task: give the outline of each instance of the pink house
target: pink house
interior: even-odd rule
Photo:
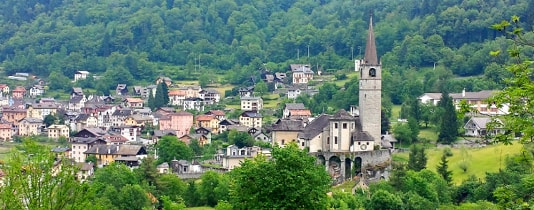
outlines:
[[[189,134],[190,130],[193,125],[194,120],[193,118],[193,114],[192,114],[188,112],[181,111],[176,113],[171,113],[160,118],[159,121],[160,130],[172,130],[176,131],[176,136],[182,136],[188,134]]]
[[[17,86],[12,92],[13,96],[13,98],[19,98],[19,99],[24,97],[26,93],[26,89],[25,88],[21,86]]]

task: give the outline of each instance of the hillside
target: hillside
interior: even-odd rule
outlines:
[[[534,2],[525,0],[495,0],[480,2],[461,0],[436,1],[432,0],[417,1],[413,0],[392,1],[382,0],[354,1],[271,0],[250,2],[231,0],[216,1],[160,0],[145,1],[135,0],[100,1],[95,0],[81,1],[42,0],[22,1],[8,0],[0,3],[0,59],[7,75],[17,72],[29,72],[45,78],[56,72],[55,76],[72,76],[76,70],[82,69],[105,76],[96,89],[105,93],[110,80],[130,84],[136,81],[150,81],[159,75],[168,75],[175,79],[195,79],[203,72],[223,72],[225,83],[242,84],[251,76],[258,77],[257,70],[264,68],[275,71],[284,71],[289,63],[311,63],[328,73],[352,68],[351,58],[360,58],[371,10],[374,18],[378,50],[386,70],[390,71],[390,77],[384,76],[386,83],[400,85],[402,88],[384,87],[394,104],[401,104],[405,97],[411,97],[424,91],[436,91],[441,79],[451,72],[463,76],[488,74],[480,80],[449,84],[455,89],[474,83],[468,89],[498,88],[502,72],[492,68],[490,73],[484,72],[492,65],[500,65],[506,62],[506,56],[493,61],[487,54],[495,48],[506,48],[506,43],[501,39],[493,40],[502,35],[490,29],[491,25],[518,14],[527,28],[531,28],[533,16],[530,12]],[[435,65],[444,70],[437,79],[417,70],[422,67]],[[418,79],[413,81],[414,73]]]

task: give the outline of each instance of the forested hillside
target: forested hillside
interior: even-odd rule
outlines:
[[[257,75],[257,69],[266,67],[276,71],[285,70],[288,62],[310,63],[326,72],[352,68],[351,58],[362,56],[369,17],[373,13],[378,47],[386,73],[384,90],[394,103],[402,103],[405,99],[426,91],[436,91],[445,81],[452,90],[464,88],[470,90],[498,88],[505,74],[501,67],[508,59],[505,53],[496,57],[490,57],[488,52],[499,49],[506,51],[508,44],[499,32],[491,29],[491,25],[514,15],[519,15],[527,30],[531,30],[534,23],[534,2],[526,0],[396,0],[265,0],[259,1],[225,0],[212,1],[204,0],[116,0],[110,1],[96,0],[74,1],[50,0],[6,0],[0,2],[0,59],[6,73],[27,72],[46,77],[52,74],[57,78],[64,76],[71,77],[76,70],[84,69],[105,76],[100,83],[110,85],[109,80],[130,84],[135,80],[148,81],[163,73],[175,79],[194,78],[195,70],[225,73],[227,82],[238,85],[252,75]],[[468,80],[448,81],[455,76],[485,76],[472,78]],[[425,67],[435,67],[437,72],[424,71]]]

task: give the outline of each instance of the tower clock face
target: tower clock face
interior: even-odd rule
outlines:
[[[361,151],[362,150],[366,150],[367,146],[367,145],[364,144],[360,146]]]

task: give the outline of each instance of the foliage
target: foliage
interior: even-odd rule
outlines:
[[[427,158],[424,147],[416,144],[415,144],[410,147],[410,152],[408,164],[408,169],[411,170],[418,171],[422,170],[426,168],[427,160]]]
[[[254,145],[254,140],[252,136],[246,132],[241,132],[234,129],[232,130],[230,130],[228,134],[228,140],[230,144],[233,144],[240,148],[245,147],[250,147]]]
[[[269,161],[263,156],[259,156],[252,160],[247,159],[237,168],[231,172],[232,182],[230,186],[230,193],[231,197],[230,202],[235,209],[255,209],[259,208],[292,209],[326,209],[327,201],[326,193],[329,187],[330,179],[324,168],[315,164],[315,158],[310,156],[304,151],[300,150],[296,144],[290,144],[283,148],[274,147],[272,152],[273,158]]]
[[[534,129],[532,125],[534,121],[533,115],[534,111],[531,105],[533,103],[532,98],[534,83],[532,80],[532,75],[534,69],[532,65],[534,62],[531,58],[531,53],[525,55],[525,51],[531,50],[534,45],[534,41],[532,38],[533,31],[526,31],[521,27],[518,16],[512,16],[511,21],[503,21],[493,25],[494,29],[504,32],[507,38],[512,41],[513,46],[507,51],[512,60],[505,68],[512,76],[504,80],[506,85],[504,89],[496,94],[491,100],[495,102],[497,108],[501,109],[505,106],[509,106],[508,113],[500,117],[503,123],[496,120],[488,127],[493,128],[501,128],[507,131],[503,134],[497,134],[495,139],[509,145],[516,134],[520,134],[520,141],[524,143],[533,141],[534,137]],[[498,56],[501,50],[492,51],[493,56]]]
[[[48,127],[53,124],[55,124],[57,120],[56,116],[55,116],[52,114],[48,114],[48,116],[47,114],[43,120],[43,124],[44,123],[46,127]]]
[[[158,154],[158,163],[169,162],[174,159],[179,160],[191,160],[193,153],[192,149],[186,145],[183,141],[179,140],[176,136],[163,136],[158,142],[156,147]]]
[[[399,196],[383,190],[378,190],[377,192],[373,193],[368,207],[369,209],[378,210],[391,210],[402,209],[404,205],[400,197]]]
[[[84,195],[84,190],[75,179],[76,168],[66,160],[60,160],[56,162],[54,154],[49,152],[49,148],[37,144],[31,139],[25,139],[19,150],[13,150],[10,154],[6,162],[0,166],[5,174],[3,181],[4,185],[0,188],[0,205],[7,209],[55,209],[78,208],[84,208],[82,203]],[[59,166],[62,170],[57,170]]]

